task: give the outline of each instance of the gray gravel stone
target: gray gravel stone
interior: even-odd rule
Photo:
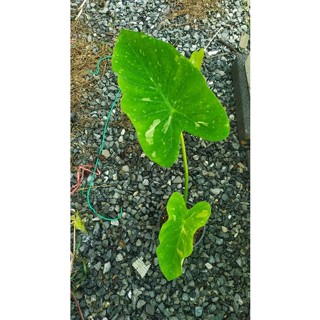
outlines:
[[[147,303],[145,301],[140,299],[139,301],[138,299],[137,305],[138,310],[139,309]]]
[[[100,225],[99,222],[96,222],[93,232],[94,235],[98,235],[100,229]]]
[[[199,306],[195,307],[195,316],[197,317],[201,317],[202,316],[203,308]]]
[[[236,260],[237,264],[241,267],[242,267],[242,260],[243,259],[239,258],[237,259]]]
[[[239,150],[240,146],[238,143],[232,143],[232,147],[236,150]]]
[[[183,293],[182,296],[182,300],[187,301],[189,301],[189,295],[187,293]]]
[[[104,266],[103,273],[106,273],[110,271],[111,267],[111,263],[109,262],[105,263]]]
[[[120,254],[117,254],[116,259],[117,262],[119,262],[123,260],[123,258],[122,254],[118,253]]]
[[[130,170],[128,165],[124,165],[122,168],[122,171],[125,172],[129,172],[129,170]]]
[[[181,177],[179,176],[177,176],[172,182],[176,184],[182,183],[183,181]]]
[[[151,316],[155,315],[154,314],[154,306],[152,304],[148,303],[146,305],[146,313]]]
[[[165,307],[163,302],[161,302],[158,306],[159,309],[162,313],[164,311]]]
[[[213,190],[212,188],[212,193],[216,195],[220,194],[221,190],[220,188],[214,188]]]
[[[221,200],[227,201],[229,198],[227,194],[223,194],[221,198],[223,199]]]
[[[101,265],[102,265],[100,261],[93,267],[98,271],[99,271],[101,267]]]

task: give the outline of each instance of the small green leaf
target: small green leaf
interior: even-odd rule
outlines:
[[[201,67],[204,56],[204,50],[205,49],[201,48],[197,51],[193,52],[190,58],[190,62],[199,70],[201,70]]]
[[[76,229],[81,231],[82,232],[87,233],[87,232],[85,228],[84,224],[80,216],[78,211],[77,211],[74,213],[76,214],[71,216],[72,223]]]
[[[83,269],[85,274],[87,273],[87,266],[85,261],[82,261],[83,265]]]
[[[185,131],[191,134],[210,141],[220,141],[228,136],[230,127],[227,115],[220,102],[207,85],[205,79],[201,73],[188,59],[183,56],[171,45],[142,33],[126,30],[121,30],[116,42],[112,58],[112,67],[118,78],[118,83],[122,92],[121,107],[124,113],[126,113],[136,129],[138,138],[144,152],[151,160],[165,167],[169,167],[177,160],[179,152],[179,140],[181,131]],[[199,65],[201,51],[200,50],[196,60]]]
[[[169,199],[167,206],[167,210],[169,218],[163,225],[160,231],[159,238],[160,243],[156,250],[160,268],[167,280],[172,280],[178,277],[182,274],[182,265],[185,258],[191,255],[193,248],[193,237],[196,231],[205,225],[211,213],[211,208],[209,202],[199,202],[190,209],[187,208],[182,195],[178,192],[174,192]]]

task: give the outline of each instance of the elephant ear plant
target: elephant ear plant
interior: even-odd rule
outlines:
[[[200,70],[204,53],[203,49],[194,52],[189,60],[184,57],[171,45],[142,33],[126,30],[121,30],[115,45],[112,60],[112,67],[118,78],[118,83],[123,95],[121,101],[121,108],[128,116],[136,130],[139,141],[145,154],[154,162],[164,167],[170,167],[177,161],[179,153],[179,144],[181,145],[184,167],[185,182],[184,197],[179,192],[174,192],[169,199],[167,204],[168,220],[163,225],[160,231],[159,238],[160,243],[156,250],[160,268],[167,280],[172,280],[182,275],[182,265],[185,258],[191,255],[193,248],[193,236],[197,230],[205,225],[211,213],[211,205],[207,202],[199,202],[189,209],[186,204],[188,195],[188,166],[183,131],[209,141],[217,141],[222,140],[228,136],[230,130],[228,118],[224,109],[214,94],[208,87]]]

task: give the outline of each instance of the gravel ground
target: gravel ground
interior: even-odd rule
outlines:
[[[124,217],[116,222],[102,221],[91,212],[81,191],[75,193],[71,198],[71,209],[78,210],[88,233],[77,232],[77,257],[75,261],[72,285],[86,320],[147,319],[232,319],[249,319],[250,303],[250,246],[249,184],[248,155],[249,146],[240,145],[237,135],[237,120],[231,75],[231,68],[236,52],[249,52],[239,47],[241,35],[249,32],[248,9],[245,1],[218,1],[217,9],[205,19],[190,22],[187,16],[182,15],[172,20],[168,19],[168,14],[176,9],[172,2],[162,1],[141,0],[137,1],[103,1],[87,2],[79,19],[89,27],[88,42],[103,41],[112,47],[120,28],[126,28],[144,32],[172,44],[188,58],[195,49],[208,46],[202,69],[208,84],[226,108],[232,129],[229,136],[224,142],[212,143],[185,134],[189,165],[190,185],[189,201],[194,202],[205,200],[211,203],[213,213],[208,223],[202,243],[184,263],[184,275],[169,283],[160,272],[155,252],[157,242],[159,214],[172,192],[179,191],[183,194],[183,165],[181,157],[172,168],[163,168],[153,163],[143,154],[132,126],[117,104],[110,122],[100,167],[101,175],[96,178],[92,195],[92,203],[96,210],[105,215],[116,216],[123,206]],[[72,115],[73,132],[71,140],[71,163],[73,168],[82,164],[94,164],[100,145],[106,116],[118,90],[116,79],[108,63],[106,74],[90,75],[95,81],[96,89],[83,97],[81,111]],[[144,277],[139,274],[133,264],[139,257],[148,269]],[[71,0],[71,18],[75,18],[82,1]],[[71,305],[71,319],[81,319],[73,299]],[[75,171],[71,172],[71,185],[76,184]],[[88,119],[83,128],[79,125],[81,117]],[[88,187],[87,175],[81,187]],[[209,43],[212,38],[221,27],[219,34]],[[222,40],[232,45],[227,46],[218,40]]]

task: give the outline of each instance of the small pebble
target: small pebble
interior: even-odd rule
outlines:
[[[224,233],[228,232],[228,229],[224,226],[222,226],[221,228],[223,232],[226,232]]]
[[[103,273],[107,273],[111,268],[111,264],[112,263],[109,262],[105,263],[103,271]]]
[[[212,188],[212,193],[216,195],[220,194],[221,190],[220,188],[214,188],[213,190]]]
[[[140,308],[146,304],[146,301],[140,299],[139,301],[138,299],[137,305],[138,310]]]
[[[123,260],[123,256],[119,253],[116,257],[116,261],[118,262]]]
[[[195,315],[196,317],[200,317],[202,314],[203,308],[199,306],[195,307]]]
[[[181,177],[179,176],[177,176],[172,182],[176,184],[182,183],[183,181]]]
[[[102,265],[100,261],[93,267],[98,271],[99,271],[101,267],[101,265]]]
[[[187,293],[183,293],[182,296],[182,300],[187,301],[189,301],[189,295]]]
[[[227,201],[225,200],[229,200],[227,199],[229,198],[227,194],[223,194],[222,196],[222,200]]]
[[[208,270],[211,270],[213,268],[212,264],[208,263],[205,264],[205,265]]]
[[[112,220],[111,223],[111,225],[118,226],[119,226],[119,220]]]
[[[146,303],[146,313],[149,315],[153,316],[155,312],[155,310],[154,306],[148,303],[147,305]]]
[[[238,143],[232,143],[232,147],[236,150],[239,150],[240,147]]]
[[[106,158],[109,158],[110,157],[110,153],[109,150],[106,149],[102,151],[102,155]]]

